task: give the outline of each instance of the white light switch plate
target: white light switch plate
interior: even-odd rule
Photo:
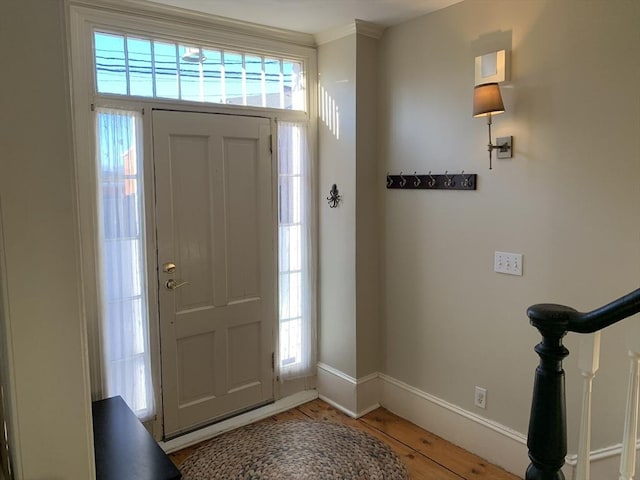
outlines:
[[[498,273],[510,274],[511,275],[522,276],[522,254],[515,253],[501,252],[496,251],[494,257],[494,271]]]

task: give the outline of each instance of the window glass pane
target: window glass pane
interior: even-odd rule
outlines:
[[[301,343],[302,337],[302,318],[288,319],[280,324],[280,337],[279,341],[280,345],[280,352],[281,366],[284,367],[300,362],[302,355],[302,347]]]
[[[222,80],[222,56],[220,51],[214,50],[205,50],[202,51],[205,58],[203,64],[204,101],[215,103],[222,103],[224,97]]]
[[[301,222],[301,176],[296,176],[291,178],[292,182],[291,188],[292,204],[292,211],[290,214],[293,221],[292,223],[296,223],[297,224]]]
[[[177,46],[174,44],[154,41],[154,55],[156,90],[156,97],[179,99],[178,78],[178,73],[176,61],[176,50]]]
[[[284,61],[283,64],[284,90],[285,99],[284,104],[284,109],[305,110],[304,97],[304,90],[303,79],[301,74],[302,70],[302,65],[298,62]]]
[[[105,176],[102,185],[103,207],[105,211],[103,222],[104,237],[109,240],[123,238],[136,237],[138,234],[138,222],[136,205],[139,200],[136,192],[130,194],[126,194],[127,189],[136,184],[137,180],[111,180]]]
[[[288,273],[280,273],[280,286],[281,290],[280,295],[280,323],[289,319],[300,317],[301,313],[301,272],[292,272]]]
[[[118,284],[116,285],[109,283],[105,284],[104,292],[106,301],[111,302],[123,298],[129,298],[142,295],[142,286],[144,274],[140,269],[140,261],[143,253],[140,248],[141,247],[139,239],[133,238],[129,239],[117,239],[104,242],[103,253],[107,271],[111,269],[118,269]],[[103,213],[105,216],[111,214],[106,209]]]
[[[121,361],[132,355],[137,355],[144,352],[144,332],[142,328],[143,309],[141,298],[127,298],[116,301],[112,301],[107,304],[106,313],[107,318],[118,318],[122,321],[117,323],[113,322],[109,324],[108,331],[109,341],[108,346],[110,357],[113,361]]]
[[[153,97],[153,71],[151,48],[151,41],[137,38],[127,37],[127,46],[129,70],[130,95]]]
[[[237,53],[224,52],[225,89],[226,98],[225,99],[225,103],[229,104],[242,105],[244,104],[243,92],[242,55]]]
[[[281,225],[279,229],[280,247],[279,270],[283,272],[301,269],[301,262],[302,254],[301,250],[302,232],[302,228],[300,224],[294,224],[292,225]]]
[[[292,129],[283,129],[279,130],[278,146],[280,153],[278,164],[278,170],[280,175],[301,175],[301,163],[300,159],[304,152],[300,150],[302,146],[300,128]]]
[[[284,61],[283,64],[283,72],[284,94],[284,109],[292,109],[292,81],[293,75],[292,71],[293,63]]]
[[[288,155],[280,159],[278,166],[280,175],[293,175],[293,170],[295,165],[291,156],[292,155]],[[290,149],[286,149],[287,153],[290,153]]]
[[[289,252],[290,251],[291,237],[289,229],[291,227],[284,225],[280,224],[278,232],[279,244],[279,272],[286,272],[290,270],[289,266],[291,264]]]
[[[300,184],[301,180],[299,176],[281,176],[279,180],[279,220],[281,224],[286,224],[286,225],[298,223],[300,222]]]
[[[127,83],[125,53],[124,46],[125,44],[123,36],[97,32],[94,34],[95,50],[96,82],[97,92],[125,95],[127,94]]]
[[[203,101],[204,86],[201,75],[201,63],[202,55],[201,50],[197,47],[190,47],[179,45],[180,67],[180,87],[181,99],[193,101]]]
[[[265,61],[265,79],[266,101],[266,106],[273,108],[283,108],[284,102],[282,94],[282,86],[281,64],[280,60],[267,58]]]
[[[261,57],[251,56],[245,56],[246,97],[246,105],[255,106],[265,106],[263,99],[263,85],[262,78],[263,66]]]
[[[281,176],[279,179],[279,200],[278,204],[279,212],[279,222],[283,225],[288,225],[293,223],[292,212],[292,201],[291,182],[292,178],[288,176]]]

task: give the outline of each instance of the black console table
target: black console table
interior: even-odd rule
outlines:
[[[179,480],[181,476],[179,471],[119,395],[92,403],[96,472],[96,480]]]

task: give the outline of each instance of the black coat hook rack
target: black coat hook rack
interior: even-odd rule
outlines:
[[[444,174],[418,174],[415,172],[412,174],[405,174],[401,171],[399,175],[393,175],[387,174],[386,181],[387,189],[399,189],[414,190],[418,189],[437,190],[476,190],[477,180],[477,174],[467,174],[463,171],[458,174],[449,174],[447,170]]]

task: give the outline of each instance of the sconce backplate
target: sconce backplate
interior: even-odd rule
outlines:
[[[496,137],[496,146],[499,146],[501,148],[496,148],[497,158],[502,159],[513,158],[513,136],[508,136],[506,137]]]

